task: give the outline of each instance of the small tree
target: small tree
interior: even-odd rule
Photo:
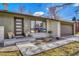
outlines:
[[[74,17],[73,16],[72,21],[76,21],[76,17]]]
[[[58,14],[58,12],[70,5],[73,3],[63,3],[65,4],[54,6],[53,8],[52,6],[47,9],[49,9],[49,13],[51,17],[51,18],[55,19],[59,19],[60,18]]]

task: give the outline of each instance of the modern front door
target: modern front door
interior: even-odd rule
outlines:
[[[15,35],[18,36],[23,36],[24,32],[23,34],[24,31],[23,30],[23,18],[19,18],[15,17],[14,19],[14,23]]]

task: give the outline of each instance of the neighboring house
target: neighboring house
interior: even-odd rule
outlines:
[[[4,26],[5,36],[5,38],[9,37],[7,35],[8,32],[13,32],[15,36],[24,36],[25,33],[30,32],[31,33],[32,32],[36,33],[37,32],[45,32],[52,31],[53,32],[53,36],[57,37],[66,36],[73,35],[74,33],[74,23],[73,22],[69,22],[65,21],[57,20],[46,18],[34,16],[23,14],[12,12],[4,11],[0,11],[0,26]]]
[[[74,24],[75,22],[75,32],[78,33],[79,31],[79,21],[75,21]]]

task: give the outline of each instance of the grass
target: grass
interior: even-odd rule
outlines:
[[[0,56],[21,56],[21,53],[18,51],[8,51],[4,52],[0,52]]]
[[[79,32],[74,33],[77,35],[79,35]]]
[[[79,42],[74,42],[70,43],[66,45],[52,49],[47,51],[43,52],[40,53],[35,55],[36,56],[73,56],[77,55],[78,57],[79,53]]]
[[[72,42],[70,43],[65,45],[52,49],[48,50],[44,52],[42,52],[38,54],[34,55],[35,56],[79,56],[79,42]],[[3,52],[5,51],[0,52],[0,56],[22,56],[22,55],[19,50],[15,50],[17,51],[7,51]]]
[[[9,46],[5,47],[0,47],[0,56],[21,56],[21,54],[18,48],[19,47],[13,46]]]
[[[79,32],[76,33],[79,34]]]

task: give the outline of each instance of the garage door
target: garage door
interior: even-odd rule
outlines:
[[[73,32],[72,25],[61,25],[61,36],[66,36],[74,34],[71,32]]]

